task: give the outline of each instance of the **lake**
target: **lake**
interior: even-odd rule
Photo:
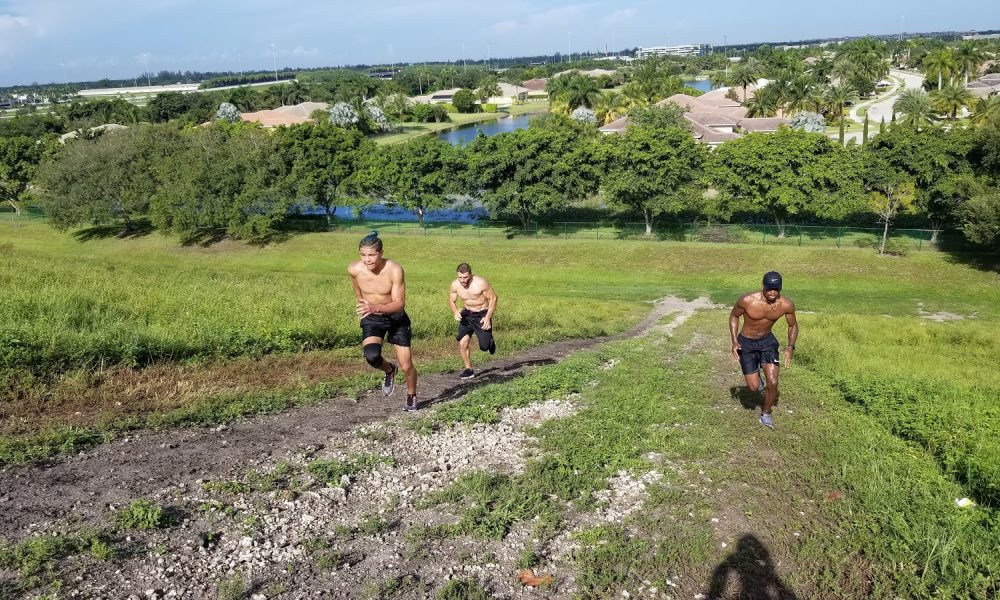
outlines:
[[[501,133],[505,133],[528,128],[531,114],[523,114],[490,121],[461,126],[438,134],[439,138],[453,145],[464,146],[471,142],[481,133],[488,137]],[[685,80],[685,85],[706,92],[711,91],[712,87],[710,81],[706,79],[698,80]]]

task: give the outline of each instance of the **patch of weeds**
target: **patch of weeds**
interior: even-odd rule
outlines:
[[[22,578],[31,578],[45,571],[51,571],[57,561],[77,552],[80,548],[80,539],[69,536],[43,535],[23,540],[13,545],[5,545],[0,548],[0,567],[18,571]]]
[[[217,587],[217,596],[218,600],[242,600],[248,596],[250,589],[249,584],[244,576],[240,573],[233,574],[233,576],[220,580]]]
[[[146,530],[169,527],[173,524],[173,520],[164,508],[146,499],[141,498],[135,500],[119,512],[116,518],[117,525],[124,529],[131,529]]]
[[[339,524],[334,527],[334,532],[337,537],[342,537],[347,538],[353,536],[353,528],[347,525]]]
[[[360,533],[371,536],[380,535],[390,530],[390,524],[378,514],[371,514],[362,519],[358,526],[358,529]]]
[[[235,480],[220,480],[218,481],[211,481],[203,483],[202,487],[205,491],[235,495],[247,493],[251,491],[251,486],[245,483]]]
[[[358,433],[358,437],[374,442],[385,444],[392,440],[392,436],[386,428],[381,426],[376,426],[363,430]]]
[[[89,550],[89,554],[95,559],[99,561],[107,561],[113,559],[116,553],[114,547],[110,542],[95,536],[91,540]]]
[[[402,594],[419,595],[424,595],[426,591],[417,576],[410,574],[402,576],[388,579],[380,583],[369,582],[362,588],[361,598],[364,600],[389,600]]]
[[[316,460],[309,463],[307,469],[310,474],[317,480],[329,485],[340,486],[344,476],[350,477],[373,470],[380,466],[385,465],[391,467],[395,466],[394,458],[364,453],[349,456],[344,460],[331,459],[327,460]]]
[[[333,548],[320,550],[313,555],[314,561],[317,567],[323,571],[335,571],[346,563],[350,563],[348,554]]]
[[[518,558],[517,565],[518,568],[532,568],[540,564],[542,560],[541,554],[540,556],[534,547],[526,547],[520,554]]]
[[[478,579],[471,577],[466,579],[454,579],[450,581],[442,588],[438,591],[437,598],[440,600],[489,600],[494,597],[486,590]]]
[[[431,417],[422,417],[414,419],[407,420],[404,425],[407,428],[422,436],[428,436],[440,430],[440,424]]]

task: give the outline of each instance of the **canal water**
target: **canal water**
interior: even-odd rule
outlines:
[[[463,146],[471,142],[480,134],[489,137],[501,133],[505,133],[528,128],[531,115],[523,114],[490,121],[461,126],[438,134],[439,138],[453,145]],[[686,80],[684,85],[706,92],[712,89],[710,81],[706,79],[702,80]]]

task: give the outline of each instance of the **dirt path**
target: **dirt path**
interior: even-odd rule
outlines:
[[[180,490],[197,488],[200,482],[253,465],[274,456],[285,456],[301,450],[321,448],[333,437],[363,424],[382,421],[401,409],[401,390],[388,400],[374,392],[361,401],[340,397],[318,405],[211,428],[183,428],[160,432],[140,432],[72,457],[60,458],[40,466],[0,469],[0,537],[13,541],[40,531],[57,531],[72,526],[105,524],[111,507],[121,507],[135,498],[154,495],[169,487]],[[683,317],[711,305],[704,298],[690,303],[673,296],[655,301],[649,315],[631,330],[615,336],[568,340],[547,344],[517,355],[482,365],[475,380],[459,382],[452,373],[421,376],[420,393],[433,404],[457,399],[477,387],[520,377],[533,366],[554,363],[577,351],[615,340],[641,335],[656,327],[663,316],[681,311]]]

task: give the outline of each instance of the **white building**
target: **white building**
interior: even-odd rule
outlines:
[[[636,54],[636,58],[644,58],[656,56],[696,56],[704,53],[708,46],[700,44],[689,44],[687,45],[644,47],[639,48]]]

